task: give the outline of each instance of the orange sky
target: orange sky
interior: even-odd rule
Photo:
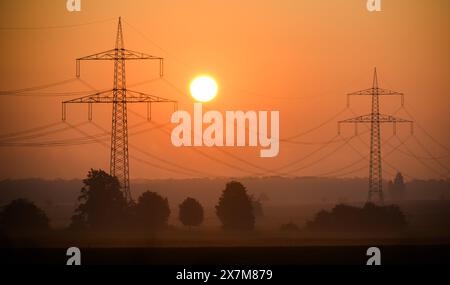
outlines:
[[[157,1],[82,0],[82,13],[68,13],[65,8],[65,0],[19,1],[0,1],[0,25],[1,43],[0,90],[20,89],[74,78],[75,58],[113,48],[118,15],[123,17],[125,47],[165,58],[165,79],[130,88],[179,101],[179,108],[191,111],[193,102],[187,94],[189,81],[198,74],[207,73],[215,77],[219,85],[219,94],[213,102],[205,104],[205,108],[215,110],[280,110],[280,137],[288,137],[315,127],[346,107],[346,93],[370,87],[373,67],[378,66],[380,86],[405,93],[406,108],[426,131],[446,146],[450,146],[448,107],[450,103],[450,61],[449,0],[423,1],[397,0],[382,0],[382,12],[368,13],[364,0],[328,1],[324,0],[240,1],[183,0]],[[167,133],[172,127],[165,131],[155,130],[130,137],[130,143],[171,164],[164,163],[130,148],[130,153],[141,160],[130,159],[131,178],[179,178],[187,176],[173,171],[184,166],[214,175],[244,176],[279,168],[311,153],[321,145],[281,143],[279,156],[275,158],[259,158],[259,148],[198,149],[207,156],[187,148],[174,148]],[[109,149],[97,143],[79,146],[53,147],[0,147],[0,179],[29,177],[60,178],[82,178],[90,168],[109,169]],[[0,135],[58,122],[61,118],[61,101],[78,96],[2,96],[0,107]],[[398,151],[386,157],[385,179],[397,170],[406,173],[408,178],[435,178],[449,175],[450,157],[436,162],[430,156],[445,156],[449,152],[434,142],[418,127],[414,136],[431,151],[427,153],[412,137],[405,144],[430,167]],[[338,142],[285,170],[291,175],[321,175],[361,159],[351,147],[345,146],[334,153]],[[112,88],[113,63],[84,62],[82,66],[82,79],[96,89]],[[157,63],[143,62],[127,62],[127,84],[158,77]],[[334,121],[296,140],[303,142],[324,142],[336,136],[337,128]],[[352,98],[351,110],[347,110],[335,120],[370,113],[370,98]],[[110,130],[111,106],[94,106],[94,123]],[[69,124],[77,124],[87,120],[87,106],[73,105],[69,107]],[[78,138],[83,136],[72,129],[67,131],[27,140],[33,142]],[[168,123],[172,112],[172,105],[159,105],[154,108],[154,123]],[[74,81],[67,84],[47,89],[41,92],[89,91],[85,84]],[[382,98],[382,113],[394,113],[400,106],[400,98]],[[351,145],[365,155],[369,154],[366,144],[355,138]],[[84,132],[94,135],[102,132],[91,123],[79,126]],[[409,136],[409,126],[398,127],[398,135],[401,141]],[[129,126],[142,122],[142,118],[129,113]],[[392,126],[383,127],[383,140],[392,135]],[[145,115],[145,106],[129,106],[131,110]],[[342,174],[369,164],[363,162],[336,174]],[[353,135],[353,126],[345,126],[342,136]],[[365,168],[347,176],[368,176]],[[143,164],[142,159],[169,169],[162,169]],[[150,128],[152,124],[143,124],[134,131]],[[403,109],[395,115],[409,118]],[[361,135],[364,142],[369,143],[368,135]],[[395,146],[399,139],[393,138],[389,141]],[[385,146],[384,153],[388,153],[393,146]],[[62,122],[57,128],[66,127]]]

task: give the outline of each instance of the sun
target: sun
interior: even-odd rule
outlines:
[[[211,77],[202,75],[197,77],[191,82],[190,87],[190,92],[192,97],[196,100],[200,102],[207,102],[211,100],[215,97],[218,90],[218,87],[215,80]]]

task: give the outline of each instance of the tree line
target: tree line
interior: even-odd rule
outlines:
[[[154,232],[168,227],[168,220],[171,213],[168,199],[155,192],[147,191],[141,194],[136,201],[127,201],[122,193],[118,179],[102,170],[91,169],[84,180],[78,199],[78,205],[71,219],[69,229],[75,231],[94,232],[109,231],[113,232],[126,231]],[[405,217],[397,205],[379,206],[372,204],[367,204],[362,208],[345,205],[336,205],[331,212],[321,211],[315,215],[313,219],[306,224],[305,230],[326,231],[347,231],[351,230],[364,231],[379,230],[393,231],[404,228],[407,224]],[[215,207],[215,212],[224,230],[251,230],[255,228],[256,217],[263,215],[263,211],[261,201],[254,199],[247,191],[246,187],[238,181],[231,181],[226,184]],[[19,233],[46,231],[50,229],[50,220],[44,211],[31,202],[25,199],[16,199],[1,209],[0,214],[0,230],[6,233]],[[204,209],[200,202],[191,197],[187,197],[178,207],[178,219],[185,226],[190,228],[200,226],[204,219]],[[391,184],[389,190],[398,193],[404,192],[405,185],[400,173]],[[281,226],[282,230],[294,231],[299,229],[293,222]]]
[[[168,199],[155,192],[147,191],[141,194],[136,201],[127,201],[121,191],[120,184],[117,178],[110,175],[104,171],[91,169],[84,180],[78,200],[78,205],[73,214],[69,228],[76,231],[156,231],[166,228],[171,211],[169,205]],[[253,229],[255,225],[255,214],[260,215],[262,211],[261,203],[253,199],[242,184],[236,181],[227,183],[215,208],[217,216],[221,222],[224,229],[247,230]],[[48,216],[32,202],[25,199],[16,199],[4,207],[0,213],[0,228],[6,232],[20,233],[41,231],[45,231],[50,229]],[[204,219],[204,209],[200,202],[191,197],[187,197],[179,206],[179,221],[188,228],[200,226]]]

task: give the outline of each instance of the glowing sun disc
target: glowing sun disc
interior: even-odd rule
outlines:
[[[208,76],[201,76],[197,77],[191,82],[190,87],[190,92],[192,97],[196,100],[202,102],[207,102],[213,99],[216,95],[218,88],[218,87],[215,81],[212,77]]]

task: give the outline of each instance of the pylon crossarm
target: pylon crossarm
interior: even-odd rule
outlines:
[[[124,59],[130,60],[135,59],[142,59],[159,60],[163,60],[163,58],[150,55],[141,52],[131,51],[133,50],[124,49]]]
[[[120,53],[119,51],[118,53],[116,49],[113,49],[106,51],[87,56],[79,58],[77,58],[77,61],[84,60],[127,60],[140,59],[138,60],[147,59],[153,59],[162,60],[163,58],[150,55],[140,52],[138,52],[126,49],[120,49]]]
[[[119,100],[121,101],[114,100],[112,94],[114,90],[110,89],[110,90],[99,92],[89,95],[69,100],[63,102],[63,104],[78,103],[119,103],[123,102],[130,103],[143,103],[147,102],[154,103],[164,103],[162,102],[171,103],[177,103],[177,101],[164,98],[144,93],[128,90],[124,90],[127,94],[125,100]]]
[[[362,123],[393,123],[394,127],[394,134],[396,134],[396,124],[399,123],[410,123],[411,127],[410,131],[412,135],[414,131],[413,128],[413,121],[400,118],[390,115],[378,114],[378,120],[376,115],[368,114],[369,115],[364,115],[344,120],[338,121],[338,134],[342,133],[341,132],[341,124],[346,123],[351,123],[355,124],[355,135],[358,135],[357,124]]]
[[[147,94],[146,93],[129,90],[127,90],[127,95],[126,99],[128,103],[146,102],[155,103],[160,103],[164,102],[171,103],[177,103],[177,101],[164,98],[153,95]]]
[[[139,92],[128,90],[126,99],[127,103],[139,103],[146,102],[147,104],[147,120],[151,122],[152,114],[152,103],[173,103],[174,109],[174,111],[177,111],[178,107],[178,103],[177,101],[164,98],[148,94],[141,92]]]
[[[76,59],[77,61],[84,60],[114,60],[116,57],[116,52],[115,48],[110,50],[94,54]]]
[[[412,121],[397,117],[391,115],[379,114],[379,122],[382,123],[412,123]]]
[[[154,56],[147,54],[126,49],[120,49],[120,51],[115,49],[110,50],[106,51],[87,56],[76,59],[76,76],[79,77],[80,75],[80,61],[85,60],[159,60],[160,66],[160,76],[163,77],[163,58]]]
[[[384,96],[401,96],[401,104],[403,107],[404,103],[404,94],[402,93],[386,89],[379,88],[377,87],[367,89],[358,91],[350,93],[347,94],[347,106],[350,106],[350,96],[371,96],[375,95]]]
[[[112,94],[113,90],[112,89],[104,91],[95,93],[95,94],[88,95],[81,97],[69,100],[63,102],[63,104],[74,103],[109,103],[113,102],[113,97],[110,95],[104,95],[107,94]]]
[[[370,88],[366,89],[350,93],[346,94],[349,95],[370,95],[370,96],[375,94],[380,95],[405,95],[402,93],[398,92],[387,89],[377,88]]]
[[[412,123],[412,121],[403,119],[401,118],[395,117],[391,115],[378,114],[378,119],[375,114],[367,114],[369,115],[364,115],[344,120],[339,121],[338,123],[368,123],[372,122],[387,123]]]

